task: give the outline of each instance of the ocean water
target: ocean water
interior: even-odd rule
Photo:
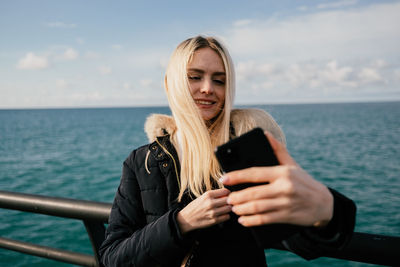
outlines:
[[[170,113],[167,107],[142,108],[71,109],[23,110],[0,110],[0,190],[106,202],[112,202],[119,180],[123,161],[133,149],[147,142],[143,127],[146,117],[151,113]],[[400,102],[382,103],[364,103],[256,106],[271,113],[285,132],[289,151],[299,164],[317,179],[355,200],[358,209],[356,231],[369,233],[400,236]],[[0,236],[84,253],[92,254],[90,242],[82,222],[74,220],[0,209]],[[267,249],[266,254],[269,266],[372,266],[365,264],[325,258],[308,261],[288,252]],[[0,249],[0,266],[71,266],[59,262]]]

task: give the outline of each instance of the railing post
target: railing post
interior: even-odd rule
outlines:
[[[103,266],[100,262],[99,249],[104,239],[105,235],[105,227],[103,223],[97,221],[89,220],[84,220],[84,224],[87,232],[89,236],[92,246],[95,258],[96,258],[97,266]]]

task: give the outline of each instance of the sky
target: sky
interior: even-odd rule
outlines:
[[[163,81],[167,64],[172,51],[181,41],[196,35],[216,36],[226,45],[234,61],[236,73],[236,104],[314,103],[337,102],[400,101],[400,1],[355,0],[321,1],[316,0],[246,1],[179,1],[38,1],[5,0],[0,2],[0,109],[22,108],[104,107],[158,106],[167,104]]]

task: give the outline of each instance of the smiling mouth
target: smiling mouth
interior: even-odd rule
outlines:
[[[196,104],[205,105],[212,105],[216,103],[214,101],[200,100],[196,100],[195,102]]]

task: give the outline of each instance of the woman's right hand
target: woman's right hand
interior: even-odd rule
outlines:
[[[231,206],[227,202],[228,196],[230,192],[227,188],[220,188],[222,189],[211,190],[204,193],[199,197],[191,202],[177,214],[177,220],[181,230],[182,234],[184,234],[195,229],[208,227],[225,221],[229,220],[230,217],[229,212],[231,212]]]

